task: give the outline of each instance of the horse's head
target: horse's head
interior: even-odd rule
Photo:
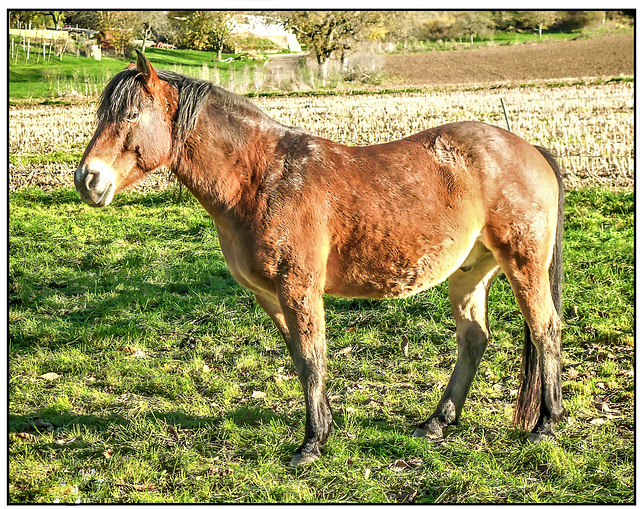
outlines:
[[[125,187],[132,184],[151,172],[169,163],[172,152],[172,123],[178,107],[178,91],[176,87],[161,79],[143,54],[138,51],[137,65],[131,64],[111,80],[103,92],[98,112],[98,127],[82,158],[74,176],[75,186],[83,201],[91,206],[100,207],[108,205],[115,194]]]

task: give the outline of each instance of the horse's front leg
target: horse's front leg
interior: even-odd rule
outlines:
[[[333,421],[325,386],[327,365],[326,352],[324,312],[322,293],[317,286],[287,278],[279,285],[278,292],[279,310],[275,310],[273,305],[266,311],[271,315],[277,319],[283,316],[286,327],[279,326],[286,341],[304,391],[306,407],[306,423],[304,440],[291,461],[291,466],[298,466],[318,459],[325,444],[333,428]]]

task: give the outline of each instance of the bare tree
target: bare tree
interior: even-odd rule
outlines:
[[[473,45],[474,37],[486,35],[492,33],[495,27],[495,23],[492,12],[487,11],[462,11],[455,16],[455,22],[458,26],[461,32],[469,36],[471,45]]]
[[[146,44],[154,32],[157,32],[167,25],[167,18],[166,13],[159,11],[138,11],[136,14],[138,27],[143,43],[142,48],[142,52],[145,53]]]
[[[364,36],[365,29],[379,19],[379,15],[374,11],[283,11],[272,15],[277,21],[294,32],[301,42],[306,43],[313,52],[319,66],[319,77],[325,82],[327,78],[329,58],[336,52],[341,52],[341,58],[345,57],[347,51]]]
[[[517,16],[516,16],[519,23],[525,28],[533,29],[537,31],[540,39],[542,36],[542,31],[548,29],[560,20],[564,14],[562,11],[518,11]]]

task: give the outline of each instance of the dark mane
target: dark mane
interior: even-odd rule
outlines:
[[[157,70],[160,79],[166,81],[177,88],[179,92],[177,117],[174,123],[173,130],[174,141],[183,142],[195,126],[200,112],[208,99],[212,100],[216,105],[230,114],[263,119],[268,118],[266,114],[246,98],[223,89],[208,82],[169,71]],[[107,85],[103,91],[97,113],[98,121],[115,122],[122,121],[129,110],[133,108],[141,108],[145,96],[140,75],[137,69],[133,68],[118,73]]]

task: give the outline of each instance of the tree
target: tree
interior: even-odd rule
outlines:
[[[107,41],[116,49],[116,55],[121,55],[125,56],[133,41],[133,27],[136,21],[136,15],[134,11],[98,11],[98,23],[100,32],[103,34],[103,40]]]
[[[455,23],[459,28],[460,32],[469,36],[471,45],[473,45],[474,36],[482,36],[492,33],[495,27],[495,22],[492,13],[488,11],[463,11],[455,16]]]
[[[90,11],[81,10],[77,11],[65,11],[66,13],[65,21],[72,26],[77,26],[80,28],[95,30],[99,30],[100,26],[99,11]]]
[[[64,11],[42,11],[29,10],[25,11],[9,11],[9,21],[11,26],[18,27],[40,27],[45,26],[52,20],[56,30],[59,29],[59,25],[65,17]]]
[[[286,11],[271,15],[283,26],[293,31],[301,42],[307,44],[315,55],[319,66],[319,76],[324,82],[327,78],[329,58],[336,52],[340,52],[343,58],[347,50],[364,37],[366,28],[373,24],[380,16],[374,11]]]
[[[220,61],[222,51],[225,45],[230,43],[233,26],[233,18],[231,13],[222,11],[172,11],[168,15],[173,26],[177,29],[179,45],[200,50],[205,50],[212,49],[217,52],[217,57]]]
[[[60,24],[64,19],[64,11],[55,11],[51,10],[53,11],[48,11],[48,15],[53,19],[54,27],[55,31],[60,29]]]
[[[235,24],[232,15],[226,12],[214,12],[211,19],[210,32],[210,39],[212,48],[217,52],[217,61],[221,60],[222,51],[225,45],[230,42],[233,29]]]
[[[136,11],[137,27],[139,31],[143,41],[142,48],[142,52],[145,53],[146,44],[152,35],[162,31],[168,25],[167,21],[167,17],[165,13],[161,11]]]
[[[540,39],[542,36],[542,31],[551,27],[563,17],[563,13],[560,11],[517,11],[516,18],[521,26],[526,29],[533,29],[537,31]]]

